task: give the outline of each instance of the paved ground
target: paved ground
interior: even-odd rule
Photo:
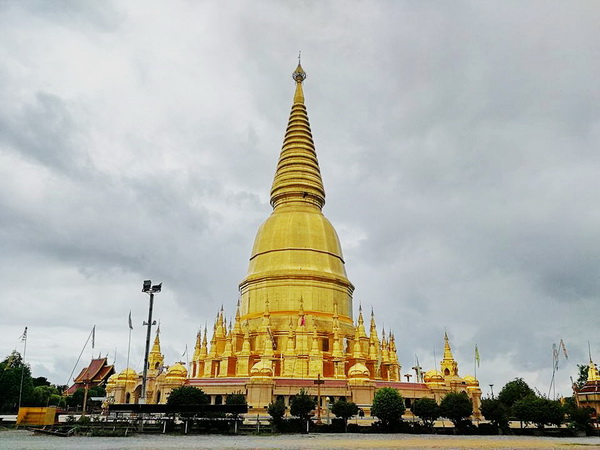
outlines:
[[[457,436],[417,435],[395,434],[391,435],[339,434],[292,435],[270,436],[192,436],[148,435],[119,438],[57,437],[36,435],[24,430],[0,430],[0,449],[13,450],[66,449],[106,450],[129,449],[143,450],[164,449],[278,449],[286,450],[307,449],[350,449],[363,448],[384,449],[403,448],[422,449],[426,448],[445,449],[472,449],[483,448],[506,449],[537,449],[541,448],[570,449],[577,447],[600,449],[600,438],[595,437],[579,438],[553,438],[492,436],[488,437],[472,436]]]

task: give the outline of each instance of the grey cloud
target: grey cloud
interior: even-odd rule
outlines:
[[[4,141],[4,145],[26,157],[51,168],[69,172],[78,172],[89,168],[89,161],[86,154],[84,141],[78,134],[79,129],[65,103],[58,96],[42,92],[38,92],[31,104],[23,105],[22,109],[8,109],[5,104],[0,121],[0,142]]]
[[[268,2],[196,5],[179,3],[166,10],[134,3],[101,11],[90,4],[58,3],[42,8],[7,6],[12,26],[0,21],[0,27],[58,41],[48,52],[68,62],[73,48],[59,42],[84,42],[94,70],[110,75],[89,81],[92,73],[42,64],[25,78],[19,68],[30,66],[27,58],[39,59],[34,47],[21,38],[21,55],[2,49],[3,98],[12,99],[0,106],[0,184],[2,265],[11,265],[0,305],[18,301],[59,323],[62,311],[77,308],[85,319],[97,317],[106,349],[118,346],[118,368],[123,368],[127,313],[131,308],[138,323],[146,305],[137,285],[146,277],[166,283],[158,305],[168,358],[176,358],[221,305],[232,315],[256,230],[269,213],[268,196],[291,105],[296,51],[303,51],[306,100],[327,193],[326,214],[340,234],[349,276],[356,286],[355,305],[373,306],[380,325],[395,331],[404,373],[410,371],[416,352],[426,370],[433,368],[433,348],[441,358],[443,331],[447,328],[463,374],[472,372],[472,348],[477,341],[482,352],[480,379],[498,385],[522,374],[543,391],[549,380],[549,347],[563,336],[575,359],[585,358],[587,338],[594,348],[593,297],[598,288],[598,216],[593,193],[597,192],[598,82],[598,9],[587,4],[548,7],[544,4],[459,2],[452,5],[385,2],[371,5],[350,1],[339,7],[334,4]],[[55,358],[54,369],[39,354],[52,351],[39,342],[32,344],[31,358],[61,383],[67,363]],[[27,322],[40,331],[47,327],[45,317],[12,310],[10,324]],[[568,388],[574,361],[559,374],[559,385]],[[79,354],[72,337],[60,352]],[[84,323],[72,333],[85,335]],[[56,82],[68,76],[70,87]]]
[[[59,0],[49,2],[42,0],[33,0],[26,2],[6,2],[0,5],[6,11],[18,15],[25,11],[32,16],[41,18],[49,23],[58,24],[65,27],[70,27],[77,26],[83,28],[91,25],[95,28],[101,31],[107,32],[115,30],[124,18],[124,12],[118,11],[110,1],[99,3],[93,1]]]

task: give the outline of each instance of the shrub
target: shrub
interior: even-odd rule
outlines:
[[[344,400],[337,400],[332,406],[331,410],[333,414],[337,417],[342,419],[344,423],[344,431],[347,432],[347,423],[349,418],[353,416],[358,414],[359,410],[358,406],[353,402],[348,402]]]
[[[568,412],[569,428],[579,431],[592,431],[592,414],[594,413],[594,409],[589,407],[577,407],[569,410]]]
[[[209,398],[201,389],[191,386],[181,386],[181,387],[174,389],[170,394],[167,400],[167,404],[172,405],[205,405],[209,403]]]
[[[247,402],[244,394],[243,394],[239,392],[236,393],[228,394],[226,398],[225,404],[228,405],[247,405]]]
[[[446,395],[442,400],[440,404],[440,411],[441,415],[448,418],[454,425],[457,430],[467,425],[466,421],[473,411],[472,402],[465,392],[456,393],[452,392]]]
[[[515,416],[518,420],[527,423],[534,423],[539,429],[543,429],[545,425],[552,424],[558,426],[564,421],[564,411],[559,402],[534,395],[530,395],[515,402],[512,409]]]
[[[316,406],[316,400],[311,396],[303,389],[292,399],[290,407],[290,412],[292,416],[302,419],[305,424],[308,421],[310,414]]]
[[[413,409],[413,413],[422,420],[424,425],[431,430],[435,421],[440,415],[440,411],[439,406],[435,400],[430,398],[419,398],[414,404]]]
[[[498,399],[506,406],[510,408],[514,405],[514,403],[526,397],[531,395],[535,395],[534,392],[522,378],[515,378],[515,380],[508,382],[502,389],[498,395]]]
[[[485,418],[491,422],[497,428],[505,430],[508,428],[508,412],[509,410],[507,406],[498,399],[488,398],[482,400],[481,405],[481,412]]]
[[[286,407],[282,399],[279,399],[274,402],[270,403],[267,408],[267,412],[271,417],[271,423],[280,430],[282,424],[284,415],[285,415]]]
[[[377,417],[384,429],[391,429],[395,427],[399,424],[406,409],[403,398],[395,388],[383,388],[376,391],[371,410],[371,415]]]

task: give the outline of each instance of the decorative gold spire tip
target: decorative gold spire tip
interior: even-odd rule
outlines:
[[[302,83],[306,78],[306,74],[301,65],[301,52],[299,52],[298,59],[298,63],[297,67],[293,73],[292,76],[294,80],[298,83]]]

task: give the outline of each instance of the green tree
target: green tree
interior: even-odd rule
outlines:
[[[52,394],[50,398],[48,404],[50,406],[56,406],[62,408],[66,407],[66,398],[59,394]]]
[[[209,403],[209,398],[201,389],[191,386],[181,386],[181,387],[174,389],[170,394],[167,400],[167,404],[172,405],[205,405]]]
[[[592,431],[592,422],[594,411],[594,409],[589,407],[578,407],[575,403],[572,398],[567,403],[564,408],[568,418],[568,425],[570,429],[581,431]]]
[[[225,404],[228,405],[247,405],[247,403],[245,395],[240,392],[229,394],[228,394],[226,398]]]
[[[47,379],[46,377],[37,377],[32,379],[33,385],[34,387],[43,386],[50,386],[51,384]]]
[[[530,395],[535,395],[535,393],[522,378],[515,378],[515,380],[508,382],[502,389],[498,395],[498,399],[507,407],[511,408],[515,402],[524,398]]]
[[[66,403],[69,407],[78,409],[83,408],[84,401],[85,397],[85,388],[78,388],[73,394],[66,398]],[[87,397],[87,401],[86,408],[89,408],[91,404],[91,397],[104,397],[106,394],[104,386],[96,386],[88,389]]]
[[[30,403],[31,406],[49,406],[51,398],[55,395],[59,395],[58,391],[55,387],[48,385],[42,385],[44,384],[36,386],[33,390],[32,395]]]
[[[579,364],[577,365],[578,369],[578,377],[575,383],[576,386],[579,391],[584,385],[587,381],[589,368],[589,365],[583,365]]]
[[[345,400],[339,400],[334,402],[331,409],[332,413],[337,417],[343,419],[344,423],[344,429],[347,433],[347,424],[349,418],[358,414],[359,410],[358,406],[353,402],[348,402]]]
[[[311,396],[303,389],[293,398],[290,407],[290,412],[292,416],[297,417],[303,420],[307,424],[310,414],[314,410],[316,406],[316,400]]]
[[[533,407],[533,402],[537,397],[534,393],[523,398],[518,400],[512,405],[511,410],[513,416],[523,424],[527,425],[532,422],[532,417],[534,416]]]
[[[457,392],[450,392],[442,400],[440,404],[440,412],[441,416],[446,417],[452,422],[456,429],[460,429],[468,418],[472,415],[473,411],[472,401],[465,392],[455,393]]]
[[[404,399],[395,388],[382,388],[376,391],[371,409],[371,415],[377,417],[385,429],[390,429],[398,425],[402,421],[402,416],[406,410]]]
[[[270,403],[267,408],[267,412],[271,417],[271,423],[277,428],[279,428],[283,422],[283,418],[285,414],[286,408],[284,401],[281,399],[279,399],[274,402]]]
[[[522,422],[535,424],[539,429],[543,429],[545,425],[552,425],[559,426],[564,420],[564,411],[560,402],[551,400],[533,395],[528,396],[516,402],[513,406],[513,412],[516,418]]]
[[[226,398],[225,403],[227,405],[247,405],[247,403],[245,395],[240,392],[235,392],[237,393],[228,394]],[[239,418],[239,413],[234,413],[231,415],[235,418]]]
[[[85,390],[82,388],[78,388],[73,394],[68,397],[67,398],[66,402],[69,407],[78,409],[83,407],[83,403],[85,394]]]
[[[19,352],[14,351],[0,363],[0,412],[16,412],[19,404],[19,396],[21,384],[21,379],[23,380],[22,391],[22,404],[27,405],[31,400],[33,389],[33,384],[29,365],[24,362]]]
[[[88,397],[102,397],[106,396],[106,391],[104,386],[99,385],[88,389]]]
[[[435,400],[430,398],[419,398],[414,404],[413,409],[413,413],[422,420],[425,426],[431,429],[435,421],[440,415],[440,410],[439,406]]]
[[[508,429],[509,419],[509,411],[508,407],[497,398],[488,398],[482,400],[480,409],[482,414],[486,419],[490,421],[497,427],[504,430]]]
[[[565,421],[565,413],[564,409],[559,401],[542,398],[542,402],[539,402],[538,407],[536,410],[536,416],[534,416],[534,421],[539,427],[543,427],[544,424],[551,425],[558,427]]]

